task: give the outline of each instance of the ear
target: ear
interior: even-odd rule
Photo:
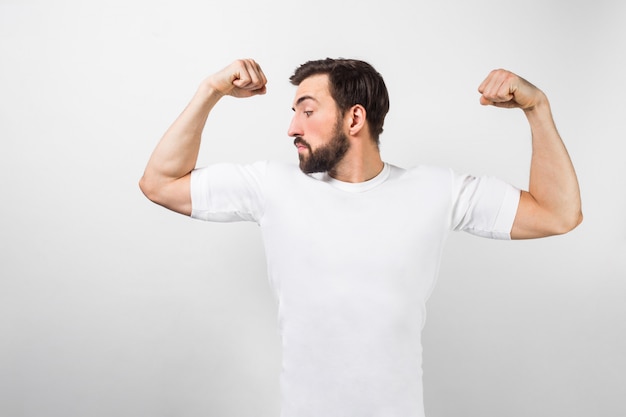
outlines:
[[[355,136],[359,134],[366,126],[366,111],[362,105],[357,104],[350,109],[348,113],[350,123],[349,128],[350,135]]]

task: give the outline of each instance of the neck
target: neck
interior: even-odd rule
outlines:
[[[365,146],[359,146],[364,142],[353,143],[343,159],[333,170],[327,173],[332,177],[340,181],[354,183],[365,182],[375,177],[383,170],[384,164],[381,158],[378,147],[373,141],[369,140]]]

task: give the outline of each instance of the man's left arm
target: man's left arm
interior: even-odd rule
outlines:
[[[511,239],[537,238],[567,233],[581,223],[582,217],[580,192],[577,178],[572,162],[556,128],[551,112],[549,101],[544,93],[526,80],[506,70],[493,70],[479,87],[481,104],[507,108],[522,108],[529,122],[532,135],[532,155],[530,173],[529,191],[522,191],[516,216],[511,231]]]

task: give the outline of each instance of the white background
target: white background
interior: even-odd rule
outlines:
[[[287,133],[294,90],[287,78],[303,61],[327,57],[354,57],[369,61],[386,77],[392,104],[382,139],[383,159],[398,165],[437,164],[476,174],[492,174],[526,188],[530,153],[529,130],[521,111],[480,107],[476,88],[493,67],[512,69],[543,89],[551,100],[555,118],[576,167],[582,187],[585,222],[571,234],[537,241],[497,242],[454,233],[446,248],[438,286],[428,304],[429,316],[424,332],[425,399],[428,416],[581,416],[623,417],[626,413],[626,236],[625,99],[626,3],[617,1],[370,1],[162,1],[0,0],[0,415],[9,417],[70,416],[278,416],[280,352],[275,320],[276,309],[267,281],[259,229],[255,224],[209,224],[173,214],[145,200],[136,184],[158,139],[190,99],[201,79],[238,58],[257,58],[269,78],[268,95],[245,100],[225,99],[214,109],[201,151],[200,165],[218,161],[250,162],[259,159],[293,160],[297,157]]]

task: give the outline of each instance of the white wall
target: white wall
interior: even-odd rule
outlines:
[[[247,100],[225,99],[213,112],[199,163],[264,159],[292,160],[297,156],[286,133],[294,90],[286,79],[304,60],[340,56],[367,59],[386,77],[393,104],[382,139],[384,159],[399,165],[440,164],[477,174],[492,173],[523,187],[528,184],[529,132],[521,112],[480,107],[476,88],[491,68],[506,67],[526,77],[549,94],[557,123],[579,173],[586,221],[571,234],[539,241],[495,242],[457,233],[449,240],[437,289],[429,302],[429,318],[424,333],[426,404],[428,416],[624,416],[626,384],[626,245],[624,144],[626,9],[623,2],[491,1],[392,2],[370,1],[250,1],[66,1],[0,0],[0,416],[277,416],[278,408],[279,345],[275,324],[275,305],[268,287],[259,232],[254,224],[207,224],[173,214],[146,201],[136,185],[151,150],[206,75],[243,56],[258,59],[269,78],[268,95]]]

